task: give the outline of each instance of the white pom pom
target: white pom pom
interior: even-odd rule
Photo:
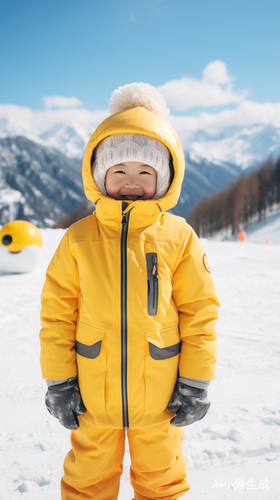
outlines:
[[[163,96],[158,92],[156,88],[146,83],[134,83],[121,86],[113,92],[110,101],[108,108],[108,111],[112,114],[128,108],[140,106],[160,116],[165,117],[170,113],[170,110],[166,108],[166,102]]]

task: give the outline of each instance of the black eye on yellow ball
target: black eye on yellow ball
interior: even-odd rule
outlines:
[[[9,235],[5,235],[2,239],[2,244],[6,246],[10,245],[12,241],[12,237]]]

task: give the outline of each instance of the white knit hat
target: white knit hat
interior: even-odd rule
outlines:
[[[152,137],[140,134],[121,133],[109,136],[102,140],[95,149],[95,160],[93,163],[92,170],[94,181],[101,192],[106,196],[105,180],[107,170],[113,166],[124,162],[137,161],[148,165],[154,168],[157,173],[157,188],[153,199],[161,198],[167,191],[170,183],[170,170],[169,165],[170,153],[167,147],[160,141]],[[155,88],[148,84],[142,83],[134,83],[117,89],[113,92],[108,110],[112,112],[117,112],[128,108],[140,106],[161,116],[165,116],[170,112],[165,107],[166,103],[164,99]]]

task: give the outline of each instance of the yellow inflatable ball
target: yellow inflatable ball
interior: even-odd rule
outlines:
[[[37,227],[31,223],[26,221],[17,220],[12,222],[5,224],[0,231],[0,272],[9,273],[26,273],[34,270],[40,261],[42,253],[42,239]]]

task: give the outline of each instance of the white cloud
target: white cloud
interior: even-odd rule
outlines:
[[[251,127],[260,124],[266,125],[271,124],[280,127],[280,103],[262,103],[246,100],[233,109],[227,109],[223,110],[218,113],[203,112],[196,116],[182,116],[170,115],[167,119],[177,132],[184,148],[187,148],[190,143],[193,139],[195,133],[201,131],[214,139],[223,134],[228,136],[231,135],[233,130],[242,129],[246,127]]]
[[[210,62],[204,69],[202,74],[204,82],[215,82],[219,84],[225,84],[230,83],[230,82],[235,80],[235,77],[229,74],[226,64],[221,61],[217,60],[216,61]]]
[[[60,108],[75,108],[80,106],[84,103],[77,98],[73,96],[74,97],[56,96],[58,95],[55,96],[43,96],[43,101],[44,107],[47,109]]]
[[[237,104],[244,100],[247,92],[234,92],[232,83],[235,78],[229,74],[227,67],[222,61],[217,60],[208,64],[203,71],[201,80],[191,77],[184,76],[178,80],[171,80],[158,87],[159,92],[165,97],[169,106],[176,110],[184,111],[196,107],[203,107],[224,106],[232,103]]]

